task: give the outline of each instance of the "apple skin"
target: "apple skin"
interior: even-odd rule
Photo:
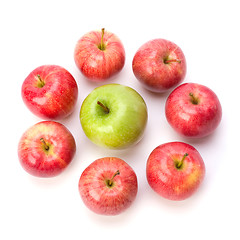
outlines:
[[[65,69],[59,66],[55,65],[43,65],[33,70],[27,77],[23,83],[21,91],[23,101],[31,112],[37,116],[43,119],[50,120],[57,120],[65,118],[72,113],[76,104],[78,95],[78,89],[77,84],[75,80],[71,74]]]
[[[199,84],[193,83],[186,83],[179,86],[171,92],[167,99],[165,106],[165,112],[166,118],[168,122],[173,128],[177,132],[181,135],[185,137],[194,138],[199,138],[204,137],[212,133],[216,129],[220,122],[222,117],[222,110],[221,105],[217,96],[212,90],[205,86]]]
[[[133,72],[135,76],[144,87],[151,91],[160,93],[165,92],[181,83],[185,77],[187,69],[186,60],[184,55],[181,49],[174,43],[170,41],[161,38],[148,41],[139,48],[133,58],[132,65]]]
[[[103,36],[104,50],[101,50],[99,47],[101,43],[102,35],[104,29],[101,31],[92,31],[86,34],[80,38],[76,45],[74,53],[74,59],[77,66],[84,76],[88,79],[94,81],[99,82],[106,80],[110,78],[116,74],[121,71],[125,63],[125,52],[123,44],[117,36],[111,32],[105,31]]]
[[[53,177],[58,175],[69,165],[73,158],[75,154],[76,150],[76,146],[74,138],[68,129],[63,125],[59,123],[52,121],[43,121],[34,125],[24,132],[19,142],[18,147],[18,155],[20,163],[24,170],[30,174],[37,177]]]
[[[116,215],[121,213],[130,207],[130,206],[135,199],[137,194],[138,188],[137,177],[133,169],[123,160],[119,158],[113,157],[105,157],[96,160],[87,167],[83,172],[80,177],[78,186],[80,195],[84,203],[89,209],[98,214],[105,215]],[[111,181],[111,184],[108,182]]]
[[[118,84],[107,84],[96,88],[86,97],[82,104],[80,112],[80,119],[83,130],[88,138],[97,145],[112,149],[123,149],[135,144],[141,140],[146,127],[148,115],[146,103],[140,95],[140,94],[130,87]],[[102,103],[109,109],[109,113],[107,113],[97,104],[98,100]]]
[[[205,174],[205,165],[202,158],[197,150],[192,146],[188,144],[181,142],[170,142],[157,146],[151,153],[147,161],[147,165],[146,170],[147,180],[152,189],[157,193],[166,199],[178,201],[183,200],[190,197],[198,189],[204,178]],[[178,168],[176,164],[178,164],[186,153],[188,154],[183,161],[182,165]]]

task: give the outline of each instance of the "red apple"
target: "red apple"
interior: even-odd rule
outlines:
[[[77,66],[84,76],[91,80],[96,81],[102,81],[108,79],[117,73],[123,68],[125,61],[125,51],[123,45],[118,37],[114,34],[110,32],[105,31],[103,27],[102,31],[92,31],[84,35],[77,43],[75,48],[74,57],[75,62]]]
[[[202,158],[199,153],[195,148],[188,144],[181,142],[169,142],[161,145],[154,149],[150,155],[147,161],[147,165],[146,172],[148,182],[152,189],[160,195],[165,198],[172,200],[183,200],[191,196],[198,188],[203,180],[205,173],[205,166]]]
[[[23,168],[29,173],[34,176],[41,177],[53,177],[58,175],[69,165],[73,158],[75,154],[76,150],[76,146],[75,141],[72,135],[68,129],[63,125],[59,123],[52,121],[43,121],[34,125],[27,130],[22,136],[19,142],[18,148],[18,152],[19,160]]]
[[[31,112],[37,116],[44,119],[53,119],[51,120],[61,119],[66,117],[72,113],[77,102],[78,90],[77,84],[75,80],[71,74],[65,69],[59,66],[53,65],[44,65],[37,68],[30,73],[25,80],[22,85],[22,98],[24,102]]]
[[[83,201],[88,208],[94,212],[98,214],[109,215],[116,215],[121,213],[125,210],[131,205],[135,198],[138,190],[137,178],[135,173],[131,167],[127,163],[121,159],[114,157],[105,157],[96,160],[87,167],[83,172],[79,180],[79,189],[80,195]]]
[[[220,122],[222,117],[222,109],[218,98],[214,92],[207,87],[199,84],[193,83],[186,83],[177,87],[169,96],[166,102],[165,109],[166,116],[167,120],[172,127],[180,134],[187,137],[198,138],[206,136],[212,133],[216,129]]]
[[[186,62],[185,57],[181,49],[174,43],[170,41],[163,39],[154,39],[142,45],[137,51],[134,57],[132,62],[132,66],[133,72],[136,78],[149,90],[155,92],[164,92],[174,87],[184,80],[186,73]]]

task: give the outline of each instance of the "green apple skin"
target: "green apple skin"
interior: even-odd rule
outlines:
[[[80,119],[83,130],[88,138],[97,145],[111,149],[123,149],[135,144],[141,140],[147,123],[148,116],[146,103],[139,93],[130,87],[119,84],[107,84],[96,88],[86,97],[82,104],[80,112]],[[109,112],[106,112],[103,107],[98,104],[98,101],[108,108]]]

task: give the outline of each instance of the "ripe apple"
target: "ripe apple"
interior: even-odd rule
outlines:
[[[84,76],[91,80],[96,81],[103,81],[110,78],[117,73],[123,68],[125,61],[125,51],[123,45],[118,37],[114,34],[110,32],[104,30],[104,28],[100,31],[92,31],[86,34],[80,38],[76,45],[74,53],[74,59],[77,66]]]
[[[138,189],[137,177],[134,171],[124,160],[114,157],[105,157],[96,160],[87,167],[83,172],[80,177],[78,186],[81,197],[84,203],[89,209],[98,214],[107,215],[116,215],[121,213],[129,207],[132,203],[136,197]]]
[[[18,149],[18,154],[20,163],[25,170],[29,173],[34,176],[41,177],[53,177],[58,175],[69,165],[73,158],[75,154],[76,150],[76,146],[74,138],[68,129],[63,125],[59,123],[52,121],[43,121],[34,125],[27,130],[22,136],[19,142]]]
[[[51,120],[63,119],[72,113],[75,105],[77,101],[78,91],[77,83],[71,74],[65,69],[59,66],[55,65],[44,65],[37,68],[30,73],[25,80],[22,85],[22,98],[24,102],[31,112],[41,118]]]
[[[94,143],[107,148],[116,149],[126,148],[136,143],[141,139],[145,129],[147,121],[147,107],[142,97],[133,89],[127,86],[116,84],[107,84],[96,88],[86,97],[82,104],[80,112],[80,119],[83,130],[88,138]]]
[[[203,180],[205,175],[205,166],[202,158],[199,153],[195,148],[188,144],[181,142],[171,142],[160,145],[152,151],[147,161],[147,165],[146,172],[148,182],[152,189],[160,195],[165,198],[172,200],[183,200],[189,197],[196,191]]]
[[[181,49],[174,43],[170,41],[163,39],[154,39],[143,44],[137,51],[134,57],[132,62],[132,66],[133,72],[136,78],[142,83],[144,87],[151,91],[156,92],[164,92],[177,85],[182,82],[186,74],[186,62],[185,57]]]
[[[165,111],[167,120],[172,127],[180,134],[186,137],[197,138],[203,137],[209,135],[216,129],[220,122],[222,117],[222,109],[218,98],[212,90],[205,86],[199,84],[193,83],[186,83],[179,86],[173,90],[167,99],[165,107]]]

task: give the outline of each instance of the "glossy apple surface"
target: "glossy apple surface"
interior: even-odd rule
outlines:
[[[217,96],[212,90],[205,86],[199,84],[193,83],[185,83],[174,89],[167,99],[165,107],[165,111],[167,120],[172,127],[176,131],[181,135],[186,137],[197,138],[204,137],[212,133],[216,129],[220,122],[222,117],[222,110],[221,105]]]
[[[138,142],[142,138],[147,122],[147,108],[144,100],[135,90],[127,86],[116,84],[108,84],[96,88],[86,97],[81,107],[80,114],[80,119],[83,130],[88,138],[94,143],[107,148],[116,149],[126,148]]]
[[[63,125],[59,123],[52,121],[43,121],[34,125],[27,130],[22,136],[19,142],[18,149],[18,154],[20,163],[25,170],[30,174],[34,176],[41,177],[53,177],[58,175],[69,165],[73,158],[75,154],[76,150],[76,146],[74,138],[68,129]]]
[[[144,87],[151,91],[156,92],[164,92],[178,85],[185,78],[186,72],[186,60],[184,55],[182,51],[179,46],[172,42],[164,39],[154,39],[143,44],[137,51],[134,57],[132,62],[132,66],[133,72],[136,78],[142,83]]]
[[[74,53],[74,59],[77,66],[84,76],[89,79],[95,81],[103,81],[113,76],[119,72],[123,68],[125,61],[125,52],[124,47],[122,43],[118,37],[114,34],[103,29],[100,31],[92,31],[86,34],[80,38],[76,45]]]
[[[84,203],[89,209],[98,214],[107,215],[116,215],[121,213],[129,207],[135,199],[137,194],[138,188],[137,177],[134,171],[124,160],[114,157],[104,157],[96,160],[87,167],[83,172],[79,180],[79,189],[80,195]]]
[[[204,178],[205,174],[205,165],[202,158],[197,150],[192,146],[188,144],[181,142],[169,142],[161,145],[154,149],[150,155],[147,161],[147,165],[146,172],[148,182],[152,189],[160,195],[165,198],[171,200],[183,200],[191,196],[198,189]]]
[[[41,118],[49,120],[53,120],[62,119],[66,117],[72,113],[76,104],[78,95],[78,89],[77,84],[75,80],[71,74],[65,69],[59,66],[55,65],[44,65],[37,68],[30,73],[25,80],[22,85],[21,93],[23,101],[32,113]]]

